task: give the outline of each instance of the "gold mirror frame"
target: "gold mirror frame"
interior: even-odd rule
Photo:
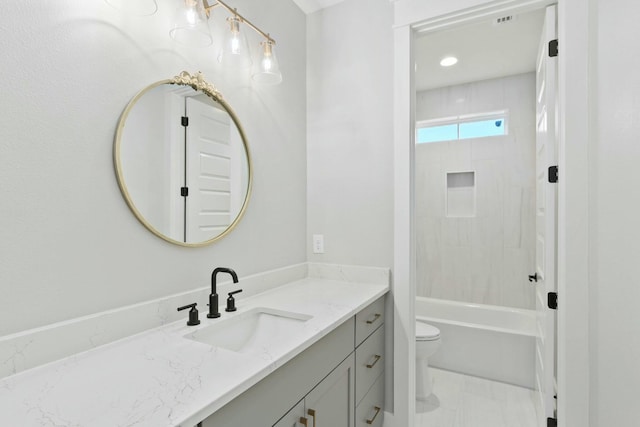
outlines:
[[[150,231],[155,235],[168,242],[185,247],[201,247],[209,245],[221,239],[232,231],[237,225],[245,214],[252,191],[253,172],[252,161],[245,132],[234,111],[224,99],[221,94],[213,85],[206,81],[200,72],[193,75],[183,70],[179,75],[172,78],[156,82],[139,91],[128,104],[120,117],[116,133],[113,153],[116,176],[120,190],[128,206],[138,220]],[[223,232],[208,240],[194,243],[183,242],[169,237],[157,230],[142,214],[136,207],[128,190],[124,179],[121,155],[122,135],[126,121],[132,109],[139,99],[152,89],[165,84],[188,86],[203,93],[221,105],[229,115],[236,127],[242,141],[247,161],[247,188],[245,197],[241,208],[233,221]]]

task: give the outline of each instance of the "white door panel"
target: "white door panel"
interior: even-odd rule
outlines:
[[[231,159],[230,138],[231,122],[227,113],[195,98],[187,98],[186,107],[189,124],[187,131],[187,187],[189,187],[189,196],[187,200],[187,241],[203,241],[208,240],[223,232],[231,224]]]
[[[538,396],[538,426],[546,426],[547,417],[555,417],[555,343],[556,325],[555,312],[547,307],[547,293],[556,291],[557,199],[556,184],[548,183],[548,167],[557,165],[556,132],[557,91],[556,87],[557,75],[557,59],[548,56],[548,42],[557,38],[556,6],[549,6],[546,10],[545,22],[541,38],[537,62],[536,151],[536,272],[537,276],[536,291],[537,330],[535,371]]]

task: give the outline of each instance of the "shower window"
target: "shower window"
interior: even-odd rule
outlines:
[[[508,111],[503,111],[470,115],[466,115],[416,122],[416,143],[427,143],[496,136],[502,136],[507,135],[507,125]]]

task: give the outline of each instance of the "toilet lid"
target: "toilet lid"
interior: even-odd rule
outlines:
[[[440,330],[436,327],[420,321],[416,321],[416,340],[432,340],[436,339],[440,337]]]

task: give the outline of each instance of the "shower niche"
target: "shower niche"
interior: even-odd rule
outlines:
[[[462,172],[446,172],[446,213],[447,217],[474,217],[476,213],[476,202],[475,171],[466,171]]]

